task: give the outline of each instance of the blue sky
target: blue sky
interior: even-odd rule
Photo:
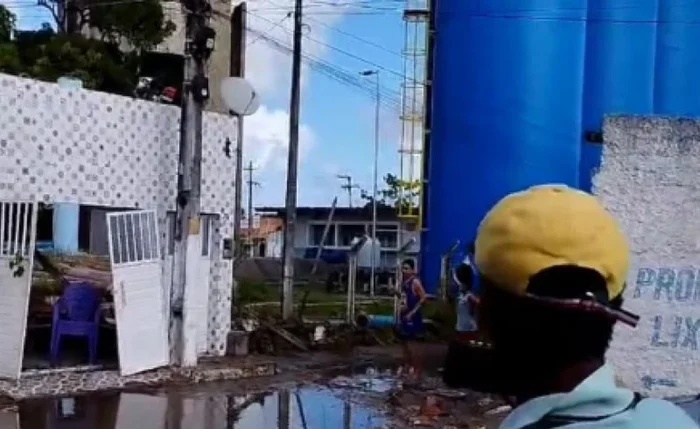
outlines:
[[[323,170],[317,172],[313,165],[316,157],[329,162],[342,173],[351,175],[363,188],[371,191],[374,143],[375,102],[364,93],[331,80],[315,73],[304,96],[303,121],[311,125],[317,136],[317,144],[312,158],[306,166],[311,174],[303,179],[321,182],[329,179]],[[338,25],[339,29],[375,42],[397,52],[401,52],[403,31],[399,14],[387,15],[349,15]],[[399,112],[383,105],[380,115],[380,143],[379,168],[380,176],[389,171],[394,171],[398,162]],[[334,31],[329,39],[330,44],[392,70],[400,71],[402,67],[401,58],[350,38]],[[357,72],[374,67],[336,51],[330,51],[325,55],[328,61],[344,69]],[[399,91],[400,78],[386,71],[380,71],[380,83],[388,89]],[[301,201],[305,196],[301,188]],[[312,201],[321,205],[324,201]],[[345,203],[344,194],[341,202]],[[308,199],[316,200],[316,196]]]
[[[375,103],[371,95],[357,88],[335,81],[309,67],[304,67],[301,116],[303,149],[299,167],[298,205],[328,205],[336,194],[341,204],[347,204],[347,196],[340,188],[341,182],[335,174],[349,174],[363,189],[371,190],[372,184]],[[397,0],[331,0],[305,0],[308,16],[303,44],[305,52],[351,74],[381,66],[381,86],[387,91],[399,93],[403,63],[399,54],[403,47],[403,24],[400,11],[401,2]],[[258,167],[255,178],[262,186],[254,191],[255,205],[282,205],[284,198],[287,144],[286,136],[289,102],[289,85],[290,55],[273,50],[263,39],[248,48],[248,63],[255,63],[251,78],[254,83],[260,82],[264,108],[247,124],[244,157]],[[388,172],[396,172],[399,160],[398,148],[400,135],[399,114],[398,109],[384,106],[381,110],[379,172],[381,187],[381,177]],[[270,32],[270,22],[284,21],[285,10],[291,11],[292,0],[251,0],[249,5],[256,28],[281,40],[287,39],[291,45],[291,19],[287,19],[281,27]],[[32,8],[33,0],[0,0],[16,12],[20,29],[37,28],[43,22],[51,20],[49,14],[37,6]],[[342,7],[332,6],[328,3],[341,3]],[[249,42],[257,36],[249,34]],[[356,203],[360,202],[356,191]]]
[[[313,144],[301,158],[299,169],[299,205],[329,205],[334,196],[338,196],[340,204],[347,205],[347,195],[340,189],[341,181],[336,178],[336,174],[348,174],[364,189],[371,190],[374,146],[374,122],[375,102],[371,95],[357,88],[340,83],[307,66],[304,70],[305,83],[303,92],[301,121],[313,134]],[[333,17],[332,21],[312,6],[308,8],[307,31],[308,38],[304,38],[304,51],[350,74],[358,75],[363,70],[382,68],[380,78],[383,91],[399,93],[402,80],[400,76],[403,64],[400,54],[403,47],[404,26],[400,11],[401,2],[393,0],[375,0],[374,6],[395,10],[349,9],[349,13]],[[380,117],[379,181],[386,172],[396,172],[399,160],[398,148],[400,136],[399,109],[382,106]],[[272,171],[261,171],[259,177],[262,187],[255,191],[255,205],[279,205],[283,203],[285,182],[284,172],[279,169]],[[288,75],[271,95],[263,93],[263,99],[271,109],[288,110],[289,96]],[[269,13],[263,31],[282,15]],[[254,14],[262,14],[265,6],[251,6]],[[333,48],[322,47],[312,39],[319,40]],[[355,204],[360,203],[359,191],[355,191]],[[361,0],[343,1],[347,3],[368,3]],[[286,152],[278,151],[277,156],[286,156]],[[283,38],[284,33],[278,33],[277,38]],[[315,5],[314,0],[309,0],[307,4]],[[318,24],[322,18],[327,25]],[[280,4],[282,0],[275,0],[274,4]]]

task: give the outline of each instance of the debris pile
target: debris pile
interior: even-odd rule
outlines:
[[[36,263],[34,269],[32,287],[50,294],[59,294],[64,280],[81,280],[88,281],[96,287],[111,290],[112,276],[109,258],[105,256],[98,256],[85,253],[80,253],[72,255],[56,254],[46,254],[38,251],[34,253]]]
[[[511,408],[493,399],[474,392],[441,388],[439,380],[427,378],[420,385],[393,390],[389,395],[386,401],[387,412],[401,425],[396,427],[407,427],[443,429],[495,429]]]

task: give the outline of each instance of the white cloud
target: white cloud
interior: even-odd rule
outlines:
[[[258,112],[247,119],[245,125],[244,155],[247,160],[252,161],[261,172],[265,171],[272,172],[286,171],[289,137],[289,117],[286,111],[280,110],[273,110],[263,105]],[[303,159],[313,145],[315,138],[314,134],[310,127],[302,124],[299,131],[299,156]]]
[[[264,104],[257,113],[246,120],[243,151],[246,162],[251,161],[257,166],[258,179],[267,191],[273,189],[284,188],[288,153],[289,114],[286,108],[270,108],[270,102],[285,105],[289,98],[291,77],[291,53],[278,46],[292,47],[293,17],[287,14],[293,10],[294,0],[248,0],[248,24],[246,62],[246,76],[261,95]],[[327,48],[323,45],[327,38],[329,30],[328,26],[334,25],[342,17],[338,14],[311,16],[304,20],[304,29],[303,54],[317,58],[321,57]],[[300,124],[300,165],[314,147],[315,134],[308,124]],[[308,67],[302,66],[302,88],[308,82],[309,72]],[[280,203],[284,192],[274,192],[275,198],[274,203]],[[279,45],[269,42],[267,38],[273,39]],[[308,38],[312,38],[322,43],[314,42]],[[259,201],[264,204],[273,201]]]
[[[253,0],[248,2],[248,21],[246,71],[248,78],[262,95],[275,95],[282,89],[286,96],[289,92],[289,88],[291,68],[291,53],[278,45],[291,49],[293,42],[293,29],[294,21],[291,13],[294,7],[294,0]],[[304,19],[302,46],[304,55],[317,58],[323,55],[327,49],[324,45],[329,30],[328,26],[335,24],[341,19],[341,14],[312,15]],[[302,78],[305,84],[309,74],[308,67],[302,66]]]

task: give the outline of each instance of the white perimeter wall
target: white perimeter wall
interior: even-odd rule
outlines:
[[[127,207],[159,210],[162,242],[165,246],[165,214],[175,209],[180,109],[175,106],[162,105],[94,91],[61,88],[57,85],[0,74],[0,200],[37,200],[41,202],[67,202],[110,207]],[[202,211],[220,215],[219,229],[214,232],[216,249],[220,248],[222,238],[232,236],[235,159],[224,157],[224,141],[229,137],[235,149],[236,121],[225,115],[205,113],[203,122]],[[209,352],[215,354],[223,353],[230,322],[232,268],[230,262],[217,259],[212,263],[209,305]]]
[[[625,297],[626,307],[642,317],[636,330],[622,325],[616,328],[610,359],[624,384],[645,394],[656,396],[673,396],[700,393],[700,120],[632,117],[609,117],[604,124],[603,160],[599,174],[594,179],[594,191],[620,221],[631,242],[632,260]]]

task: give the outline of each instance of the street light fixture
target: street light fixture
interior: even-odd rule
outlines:
[[[381,98],[380,83],[380,71],[376,69],[360,71],[360,75],[366,77],[375,77],[376,90],[375,99],[376,103],[375,108],[374,143],[373,189],[372,196],[372,263],[371,268],[370,291],[371,296],[375,296],[376,278],[376,251],[375,247],[377,242],[376,230],[377,224],[377,205],[378,183],[378,168],[379,146],[379,122]]]

